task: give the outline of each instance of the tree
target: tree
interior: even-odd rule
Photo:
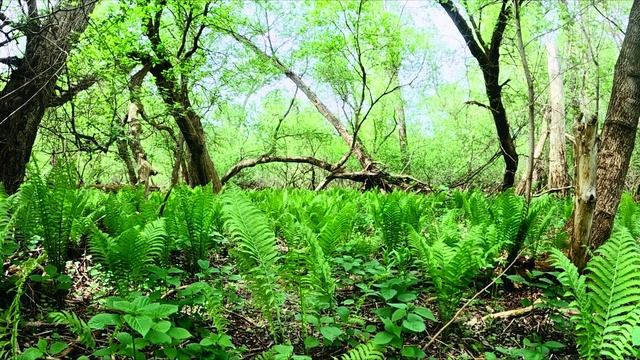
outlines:
[[[511,134],[506,112],[502,100],[502,89],[505,83],[500,84],[500,48],[510,14],[509,0],[503,0],[492,34],[491,39],[488,44],[483,40],[480,30],[474,19],[470,17],[471,27],[451,0],[440,0],[439,3],[453,22],[464,39],[471,53],[478,63],[483,75],[486,93],[489,101],[488,105],[480,104],[491,112],[500,144],[500,150],[506,165],[501,188],[506,189],[513,186],[518,165],[518,157]]]
[[[146,65],[150,65],[150,71],[160,92],[162,98],[176,122],[180,130],[189,151],[189,159],[190,175],[193,180],[192,186],[210,184],[215,192],[220,192],[222,185],[218,173],[210,156],[200,116],[194,109],[189,96],[188,76],[178,76],[178,72],[171,60],[169,52],[160,35],[160,30],[163,10],[167,4],[166,0],[160,0],[160,8],[146,19],[145,35],[149,40],[153,54],[132,54]],[[194,14],[195,9],[191,6],[186,16],[186,22],[183,32],[182,41],[175,56],[179,62],[186,62],[198,51],[200,38],[206,27],[204,23],[196,29],[190,44],[187,44],[188,34],[194,30],[189,27],[196,17],[207,17],[211,2],[207,2],[199,15]]]
[[[0,63],[7,64],[12,70],[8,81],[0,92],[0,176],[0,180],[8,193],[16,192],[24,177],[38,130],[40,124],[47,108],[60,105],[72,98],[76,93],[89,87],[93,82],[81,82],[76,86],[63,91],[56,91],[56,84],[64,68],[68,54],[81,33],[87,28],[89,16],[98,1],[92,0],[83,0],[72,2],[62,2],[48,12],[40,11],[37,1],[27,1],[26,20],[20,22],[11,20],[4,14],[0,13],[0,27],[9,26],[17,31],[10,34],[22,32],[27,40],[23,57],[13,56],[0,59]],[[17,42],[17,36],[0,43],[1,47]]]
[[[620,200],[632,153],[634,148],[637,129],[640,116],[640,64],[637,60],[640,56],[640,0],[635,0],[631,9],[626,33],[615,68],[612,91],[606,117],[600,138],[600,143],[598,155],[597,184],[596,190],[597,198],[590,243],[592,249],[598,248],[610,235],[614,219]]]
[[[560,68],[559,58],[557,52],[558,51],[555,36],[546,41],[548,75],[550,84],[549,89],[550,117],[549,162],[548,189],[566,189],[559,192],[565,195],[569,181],[565,150],[565,116],[563,83]]]

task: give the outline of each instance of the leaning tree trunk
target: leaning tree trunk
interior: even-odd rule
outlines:
[[[219,192],[222,188],[222,183],[212,160],[209,154],[205,135],[200,116],[195,111],[190,101],[188,87],[183,76],[179,81],[176,75],[177,71],[171,62],[170,57],[160,37],[160,30],[163,7],[156,12],[154,17],[147,20],[146,33],[157,59],[153,59],[149,56],[143,56],[142,60],[145,64],[151,65],[150,72],[154,77],[161,96],[169,111],[176,122],[187,146],[189,157],[190,174],[193,181],[191,185],[204,185],[211,184],[214,192]],[[167,3],[161,2],[163,6]]]
[[[595,212],[590,246],[594,249],[600,246],[610,235],[614,219],[619,203],[634,146],[640,112],[640,46],[640,0],[635,0],[632,7],[625,37],[615,68],[612,92],[604,125],[602,132],[598,157],[597,182],[597,190],[598,196]]]
[[[549,159],[548,189],[561,189],[560,194],[566,194],[569,181],[565,150],[565,112],[564,105],[563,84],[555,39],[548,41],[546,45],[547,53],[548,74],[550,83],[549,99],[550,103],[550,136]]]
[[[96,1],[83,0],[80,5],[70,8],[54,8],[51,15],[42,15],[38,13],[35,2],[30,2],[24,58],[16,60],[17,68],[12,71],[8,81],[0,93],[0,175],[0,182],[4,184],[6,193],[16,193],[26,173],[26,165],[29,161],[39,126],[47,107],[53,106],[55,85],[63,68],[72,45],[77,39],[76,33],[82,33],[88,25],[88,17],[95,5]],[[41,24],[37,19],[44,19]]]

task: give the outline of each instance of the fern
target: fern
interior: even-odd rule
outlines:
[[[442,240],[438,240],[431,244],[421,235],[414,231],[410,235],[410,240],[416,256],[429,276],[434,287],[438,298],[441,320],[446,321],[450,319],[464,292],[480,267],[480,257],[482,236],[478,231],[470,233],[453,246],[449,245]]]
[[[139,225],[125,231],[115,237],[110,236],[96,229],[90,243],[91,249],[97,260],[103,264],[112,275],[114,283],[121,289],[130,288],[147,276],[149,266],[161,255],[166,235],[163,219],[158,219],[141,228]]]
[[[278,283],[279,266],[278,262],[280,258],[277,249],[276,239],[273,231],[269,228],[267,219],[246,197],[236,191],[224,195],[223,216],[225,220],[225,226],[232,239],[235,246],[233,253],[238,262],[240,269],[249,285],[254,302],[261,310],[272,326],[272,331],[275,317],[279,317],[279,310],[284,300],[283,294]]]
[[[381,360],[385,359],[384,352],[373,343],[367,343],[365,344],[361,344],[352,349],[347,353],[342,355],[339,359],[342,360]]]
[[[321,247],[324,254],[329,255],[334,253],[341,242],[347,239],[352,229],[352,224],[355,213],[355,208],[351,205],[347,205],[339,210],[332,216],[330,220],[325,223],[318,236],[318,242]]]
[[[92,333],[92,330],[85,321],[79,318],[75,313],[66,311],[60,312],[54,312],[49,314],[49,316],[52,320],[54,324],[60,325],[64,325],[68,326],[75,335],[78,336],[78,339],[82,344],[91,349],[95,348],[96,344],[95,340]]]
[[[403,214],[403,209],[402,209],[397,196],[389,196],[383,206],[381,215],[383,240],[388,252],[398,247],[405,239],[404,234],[403,221],[404,223]]]
[[[87,220],[84,212],[87,201],[87,193],[76,188],[76,180],[69,166],[58,166],[53,169],[45,179],[41,175],[37,167],[33,168],[29,181],[22,186],[19,196],[19,205],[16,223],[20,233],[29,238],[36,236],[42,239],[44,248],[48,254],[49,262],[57,267],[58,271],[63,272],[69,247],[80,238],[81,232],[76,231],[87,227],[77,225],[80,221],[85,225],[92,220]]]
[[[197,261],[208,258],[208,253],[214,242],[214,235],[218,229],[216,220],[219,216],[219,209],[210,187],[199,187],[192,190],[184,188],[175,189],[174,197],[167,211],[167,229],[171,239],[175,241],[178,248],[185,253],[188,268],[193,274],[199,269]]]
[[[557,277],[574,300],[572,305],[578,312],[575,318],[577,322],[576,330],[580,354],[586,359],[596,359],[602,357],[617,359],[628,358],[634,353],[631,344],[631,330],[640,324],[640,272],[637,271],[640,266],[640,248],[628,230],[622,227],[616,230],[610,239],[598,249],[596,255],[587,265],[587,275],[580,276],[574,265],[559,251],[555,250],[552,255],[555,265],[564,271]]]

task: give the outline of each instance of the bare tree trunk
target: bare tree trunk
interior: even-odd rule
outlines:
[[[550,83],[549,102],[550,100],[550,136],[549,159],[548,189],[566,189],[569,184],[568,170],[566,161],[565,142],[565,115],[563,87],[563,83],[560,70],[560,66],[555,38],[546,42],[548,74]],[[566,194],[568,189],[566,190],[560,190],[560,194]]]
[[[410,157],[408,151],[408,145],[406,127],[406,121],[404,103],[402,96],[402,89],[400,85],[399,73],[399,69],[395,68],[395,74],[391,74],[395,80],[395,82],[393,86],[398,88],[396,96],[393,97],[395,117],[398,129],[398,138],[401,157],[402,169],[401,173],[411,173]]]
[[[160,9],[153,19],[149,18],[147,24],[147,35],[157,59],[153,60],[149,57],[142,59],[145,64],[151,64],[150,71],[154,77],[162,98],[176,122],[188,148],[190,172],[190,177],[195,185],[206,185],[210,183],[215,193],[222,189],[220,178],[208,151],[205,135],[200,116],[194,110],[189,98],[188,90],[184,77],[179,81],[175,74],[174,66],[170,61],[160,37],[160,25],[162,9]]]
[[[575,187],[573,232],[570,244],[569,256],[573,263],[581,270],[585,268],[588,258],[588,247],[592,226],[592,222],[597,199],[596,184],[597,154],[597,118],[594,114],[589,121],[583,121],[581,116],[574,124],[575,145],[574,149],[575,165]]]
[[[0,175],[0,180],[8,193],[15,193],[22,183],[40,123],[47,107],[57,105],[54,94],[55,86],[77,34],[83,32],[88,24],[88,18],[95,5],[95,1],[83,0],[80,4],[72,8],[53,8],[51,15],[40,15],[35,1],[28,2],[28,15],[25,26],[26,42],[24,57],[12,61],[17,67],[11,73],[8,81],[0,93]]]
[[[520,55],[527,84],[528,94],[528,121],[529,143],[529,155],[525,189],[525,197],[527,201],[527,205],[530,201],[533,181],[535,146],[535,97],[533,81],[529,67],[523,42],[520,21],[520,5],[519,0],[514,0],[516,33],[516,41],[518,50]],[[516,252],[519,252],[519,247]]]
[[[540,183],[543,173],[545,165],[542,156],[543,150],[548,138],[549,133],[548,122],[549,122],[548,115],[548,111],[544,111],[543,118],[543,122],[537,142],[535,147],[533,156],[534,162],[533,172],[531,177],[532,191],[536,191],[540,187]],[[521,195],[525,193],[528,176],[523,176],[516,189],[516,193]]]
[[[595,212],[590,246],[594,249],[600,246],[610,235],[615,214],[617,210],[635,143],[635,139],[640,115],[640,53],[640,0],[635,0],[630,13],[628,25],[622,48],[615,67],[612,93],[608,108],[607,115],[602,132],[598,157],[597,184],[598,199]]]
[[[507,0],[503,0],[500,12],[492,34],[490,43],[486,43],[482,38],[480,30],[471,18],[471,28],[451,0],[438,0],[440,4],[464,38],[471,53],[478,62],[484,77],[486,93],[489,101],[489,106],[483,105],[491,111],[499,141],[501,153],[505,163],[505,170],[502,185],[503,190],[510,188],[514,185],[518,162],[518,156],[512,138],[505,108],[502,101],[501,92],[504,85],[499,83],[500,66],[499,68],[500,47],[508,20],[510,11]]]

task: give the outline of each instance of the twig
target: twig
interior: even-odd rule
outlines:
[[[515,263],[523,253],[525,249],[523,248],[509,265],[496,277],[487,285],[480,290],[459,309],[454,315],[444,326],[440,328],[437,333],[433,335],[431,339],[427,344],[422,347],[423,350],[427,349],[442,333],[442,332],[452,324],[471,303],[473,301],[481,294],[495,284],[497,280],[501,278]]]
[[[482,320],[485,321],[489,319],[505,319],[513,317],[517,317],[522,315],[527,314],[535,310],[537,305],[542,303],[541,299],[536,299],[532,305],[526,307],[509,310],[496,313],[488,314],[482,317]]]

